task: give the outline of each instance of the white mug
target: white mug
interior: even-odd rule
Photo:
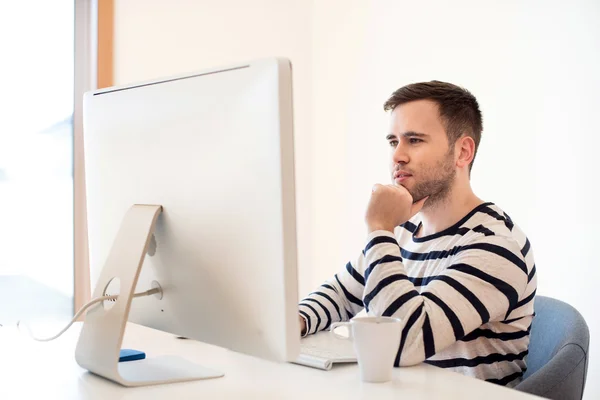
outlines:
[[[330,331],[336,338],[348,340],[352,340],[356,352],[362,381],[367,382],[386,382],[392,379],[393,366],[398,349],[401,336],[401,323],[399,319],[390,317],[368,317],[355,317],[349,322],[336,322],[331,325]],[[335,329],[341,326],[349,326],[349,336],[347,337],[336,333]]]

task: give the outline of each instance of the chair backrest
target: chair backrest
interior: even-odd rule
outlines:
[[[578,311],[567,303],[548,297],[536,296],[534,307],[536,315],[533,321],[530,337],[529,353],[527,357],[527,370],[521,383],[515,387],[518,390],[553,399],[569,400],[570,399],[581,400],[583,393],[587,372],[589,340],[589,332],[586,322]]]

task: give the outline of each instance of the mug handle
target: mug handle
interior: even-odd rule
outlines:
[[[353,336],[352,333],[352,329],[350,329],[350,323],[348,322],[335,322],[331,324],[330,328],[330,332],[335,338],[345,340],[352,340]],[[348,326],[349,336],[347,337],[339,334],[335,332],[335,329],[342,326]]]

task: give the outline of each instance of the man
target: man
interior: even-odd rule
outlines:
[[[533,304],[537,282],[533,254],[527,237],[497,205],[480,200],[470,187],[470,173],[482,133],[482,118],[476,98],[468,91],[449,83],[434,81],[409,85],[396,90],[383,107],[387,111],[391,110],[391,126],[387,138],[391,151],[390,171],[393,185],[374,185],[365,218],[368,232],[364,247],[358,258],[299,303],[302,336],[328,328],[332,322],[350,319],[364,308],[369,315],[399,317],[403,325],[400,343],[389,350],[396,353],[395,366],[407,366],[424,362],[511,387],[521,381],[526,365],[530,328],[534,313]]]

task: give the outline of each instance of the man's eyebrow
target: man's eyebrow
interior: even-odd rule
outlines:
[[[412,131],[408,131],[403,133],[399,136],[408,137],[406,138],[414,137],[423,138],[429,136],[426,134]],[[391,133],[386,136],[386,140],[390,140],[395,139],[397,138],[396,134],[392,133]]]
[[[422,133],[411,131],[406,131],[408,132],[404,132],[401,136],[408,137],[406,138],[413,137],[423,138],[429,135]]]

